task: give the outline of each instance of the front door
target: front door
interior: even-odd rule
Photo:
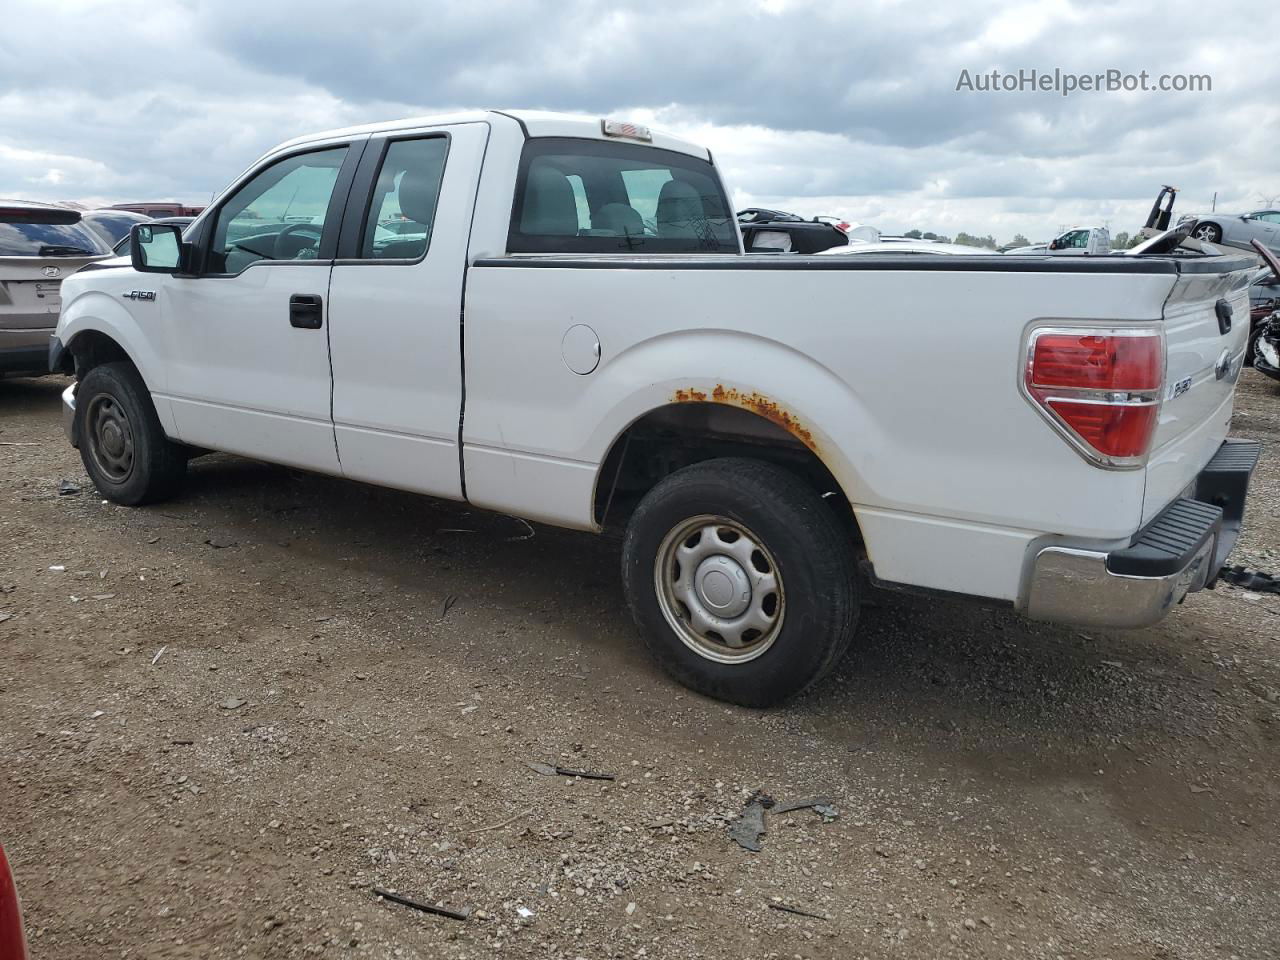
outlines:
[[[340,473],[331,418],[331,382],[327,324],[329,284],[342,209],[363,140],[324,145],[270,160],[241,183],[211,215],[196,239],[197,276],[170,277],[158,294],[164,298],[171,359],[168,395],[180,440],[191,444],[324,472]]]

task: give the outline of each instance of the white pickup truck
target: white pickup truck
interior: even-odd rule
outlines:
[[[854,635],[861,597],[872,585],[913,588],[1005,604],[1032,618],[1118,627],[1153,623],[1189,592],[1212,584],[1238,533],[1257,444],[1226,440],[1249,326],[1248,260],[1183,254],[1085,257],[744,255],[721,173],[705,148],[631,124],[534,113],[481,112],[393,122],[311,135],[278,146],[237,179],[183,234],[166,224],[136,226],[132,260],[91,265],[66,281],[50,365],[77,378],[64,395],[68,435],[105,498],[140,505],[175,493],[191,456],[212,449],[440,497],[582,531],[625,529],[621,569],[631,610],[653,654],[680,682],[747,706],[772,704],[813,684],[837,661]]]

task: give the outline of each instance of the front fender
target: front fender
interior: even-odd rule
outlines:
[[[120,292],[101,289],[95,286],[74,293],[69,301],[64,299],[56,334],[61,343],[74,354],[76,337],[91,330],[110,337],[129,357],[152,392],[164,392],[167,388],[167,377],[157,344],[163,332],[159,330],[159,313],[154,302],[147,304],[153,313],[145,329],[129,308],[129,301],[120,298]]]

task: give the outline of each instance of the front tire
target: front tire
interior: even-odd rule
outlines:
[[[846,523],[801,478],[771,463],[727,457],[686,467],[665,478],[645,496],[629,522],[623,546],[623,579],[629,607],[648,647],[661,666],[679,682],[703,694],[745,706],[766,708],[814,685],[839,661],[851,641],[858,611],[858,594],[851,539]]]
[[[164,500],[176,493],[185,477],[186,459],[182,447],[166,438],[149,393],[137,370],[128,362],[112,362],[92,368],[81,381],[76,391],[76,428],[82,460],[87,473],[103,496],[116,503],[133,506]]]
[[[1198,223],[1192,233],[1193,237],[1199,240],[1212,243],[1219,243],[1222,238],[1222,230],[1219,225],[1212,223]]]

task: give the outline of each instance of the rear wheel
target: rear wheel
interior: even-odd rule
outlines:
[[[773,464],[747,459],[726,458],[695,464],[668,476],[644,497],[628,525],[623,551],[623,578],[629,605],[648,647],[663,668],[683,684],[708,695],[747,706],[766,707],[801,692],[823,677],[845,652],[852,637],[858,609],[856,575],[849,533],[844,523],[801,478]]]
[[[127,362],[113,362],[92,368],[81,381],[76,392],[76,428],[83,463],[88,474],[104,497],[114,502],[127,505],[139,505],[168,498],[180,487],[186,471],[186,457],[181,446],[167,439],[160,424],[147,388],[135,368]]]
[[[1217,243],[1221,241],[1222,237],[1222,230],[1217,224],[1211,223],[1201,223],[1196,225],[1191,235],[1199,240],[1212,243]]]

